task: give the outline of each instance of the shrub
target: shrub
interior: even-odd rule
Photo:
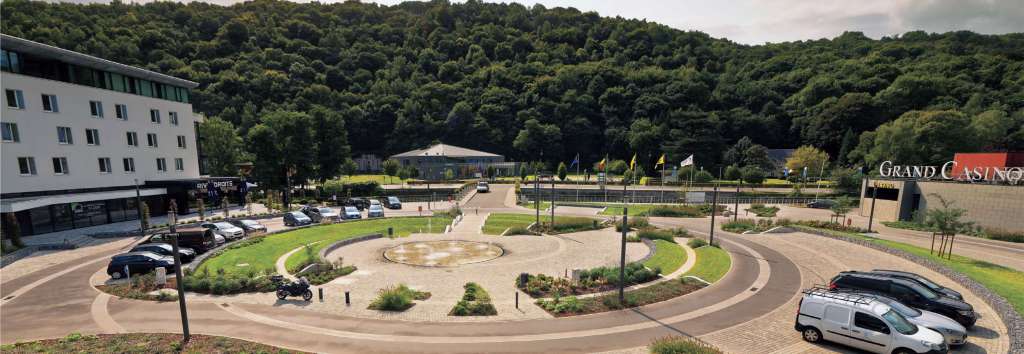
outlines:
[[[982,237],[991,239],[996,240],[1019,243],[1024,243],[1024,233],[1007,231],[998,229],[986,229],[978,234]]]
[[[689,206],[654,206],[642,214],[647,216],[666,217],[701,217],[707,214],[699,207]]]
[[[509,228],[507,232],[505,234],[506,236],[511,235],[536,235],[536,233],[532,231],[531,231],[525,227],[519,226],[514,226]]]
[[[448,315],[457,316],[484,316],[495,315],[498,313],[490,300],[489,294],[481,287],[477,284],[471,282],[464,285],[465,292],[462,298],[453,308]]]
[[[688,337],[667,337],[656,340],[649,347],[650,353],[655,354],[719,354],[723,352],[714,347],[709,345],[694,338]]]
[[[695,249],[701,247],[706,246],[708,245],[707,241],[704,240],[699,238],[694,238],[687,242],[688,246]]]
[[[384,311],[403,311],[414,306],[413,300],[424,300],[429,298],[431,294],[428,292],[424,292],[411,289],[402,283],[398,285],[389,287],[382,289],[378,292],[378,297],[369,305],[368,309]]]
[[[674,236],[672,232],[666,230],[650,229],[647,229],[639,231],[638,236],[640,238],[654,240],[663,240],[669,242],[675,243]]]
[[[538,300],[536,304],[545,309],[546,311],[557,314],[574,313],[582,311],[583,307],[579,300],[574,296],[565,297],[555,298],[551,300]]]
[[[728,221],[722,225],[722,230],[728,231],[730,232],[741,233],[755,228],[755,221],[752,219],[740,219],[733,221]]]
[[[636,216],[628,219],[628,228],[632,230],[644,228],[650,226],[648,218],[643,216]],[[616,225],[616,231],[622,231],[622,223],[620,220]]]
[[[780,209],[774,206],[768,207],[763,204],[752,204],[750,208],[745,210],[752,212],[759,217],[774,217]]]

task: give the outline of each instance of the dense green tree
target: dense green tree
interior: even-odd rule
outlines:
[[[790,174],[794,174],[802,176],[805,170],[808,178],[822,173],[829,160],[829,155],[825,152],[811,146],[801,146],[793,152],[793,153],[786,161],[785,166],[791,171]]]
[[[974,151],[983,143],[978,141],[975,133],[971,126],[971,119],[959,111],[912,111],[904,114],[894,121],[883,124],[877,130],[863,135],[857,148],[856,156],[862,156],[867,165],[874,166],[886,160],[896,161],[900,164],[910,165],[921,164],[940,164],[951,159],[956,152]]]
[[[560,162],[557,169],[557,174],[558,178],[562,181],[565,181],[567,177],[568,172],[567,167],[564,162]]]
[[[243,150],[242,140],[236,133],[232,124],[216,117],[210,117],[200,124],[199,128],[203,153],[207,155],[207,173],[214,176],[235,176],[238,172],[238,167],[234,164],[242,162]]]
[[[318,105],[310,110],[310,114],[314,128],[315,139],[314,146],[316,157],[314,161],[316,168],[315,178],[321,182],[338,176],[341,172],[342,165],[350,156],[350,148],[348,144],[345,122],[341,114],[323,106]]]
[[[741,174],[741,169],[735,164],[727,166],[725,169],[724,176],[724,180],[740,180],[742,175]]]
[[[309,154],[308,144],[313,138],[311,119],[307,114],[299,112],[283,111],[274,111],[263,116],[262,122],[250,129],[247,139],[248,151],[253,154],[255,176],[265,183],[265,187],[277,189],[285,185],[289,172],[293,172],[291,178],[293,185],[303,182],[313,175],[314,169],[313,155]]]
[[[741,173],[742,181],[748,183],[753,184],[757,184],[762,183],[765,179],[764,172],[759,168],[755,166],[747,166],[742,169]]]

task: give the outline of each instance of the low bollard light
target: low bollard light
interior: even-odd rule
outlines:
[[[323,288],[318,288],[319,299],[321,303],[322,301],[323,303],[324,299]]]
[[[517,290],[515,293],[515,308],[518,309],[519,307],[519,293]]]
[[[350,293],[349,291],[345,291],[345,302],[346,306],[350,306]]]

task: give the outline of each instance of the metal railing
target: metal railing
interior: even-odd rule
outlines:
[[[732,198],[719,195],[718,204],[755,204],[778,205],[803,205],[818,200],[824,200],[830,198],[798,197],[780,197],[760,196]],[[706,194],[706,200],[685,200],[677,196],[669,195],[662,196],[658,195],[638,195],[634,196],[627,193],[625,201],[629,203],[646,204],[706,204],[711,203],[711,193]],[[622,194],[597,195],[561,195],[557,194],[553,197],[556,204],[571,203],[580,203],[584,204],[623,203]],[[517,198],[518,203],[533,202],[532,194],[518,193]],[[541,192],[539,196],[541,202],[552,202],[552,195]]]

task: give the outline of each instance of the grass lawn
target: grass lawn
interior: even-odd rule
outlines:
[[[707,246],[695,249],[697,258],[694,267],[683,276],[696,276],[708,282],[713,283],[721,279],[728,271],[731,265],[731,259],[728,252],[717,247]]]
[[[643,204],[630,204],[628,207],[629,216],[635,216],[640,215],[647,212],[653,207],[662,206],[670,207],[671,205]],[[606,209],[599,213],[601,215],[609,215],[622,216],[624,204],[606,204]]]
[[[73,333],[62,338],[25,342],[0,346],[0,351],[15,353],[183,353],[305,353],[278,348],[263,344],[231,338],[198,334],[193,334],[187,345],[181,346],[181,334],[164,334],[140,333],[85,335]]]
[[[358,175],[344,176],[342,179],[344,183],[375,182],[381,185],[402,184],[404,181],[396,176],[388,176],[381,174],[376,174],[372,175]]]
[[[376,232],[386,233],[388,226],[393,227],[396,236],[404,236],[428,227],[428,217],[403,217],[356,221],[311,227],[268,236],[261,242],[244,247],[230,249],[205,261],[197,270],[205,269],[213,274],[217,269],[223,269],[227,275],[252,270],[273,270],[277,259],[286,253],[300,246],[317,241],[322,241],[312,247],[314,257],[320,249],[335,241]],[[446,217],[433,217],[432,226],[435,231],[443,230],[445,224],[450,223],[451,219]],[[306,253],[301,251],[288,258],[286,265],[294,266],[305,260]],[[249,264],[239,268],[237,264]]]
[[[967,276],[1007,299],[1019,314],[1024,314],[1024,272],[1019,271],[998,265],[953,254],[952,259],[939,258],[935,255],[930,254],[928,249],[907,244],[870,237],[859,234],[842,232],[806,227],[807,226],[795,225],[799,229],[807,228],[828,233],[862,239],[892,248],[902,250],[926,258],[944,265]]]
[[[520,203],[520,206],[525,207],[531,209],[537,209],[534,202],[530,201],[532,202],[524,202]],[[550,202],[543,202],[543,201],[539,203],[539,205],[540,210],[546,210],[550,208]]]
[[[496,213],[492,213],[487,218],[483,227],[483,233],[490,235],[501,235],[507,228],[518,227],[525,228],[536,220],[536,216],[528,214]]]
[[[657,247],[655,254],[649,259],[643,262],[645,266],[652,269],[660,266],[661,274],[665,275],[670,274],[679,269],[686,260],[686,253],[681,245],[663,240],[653,240]]]

